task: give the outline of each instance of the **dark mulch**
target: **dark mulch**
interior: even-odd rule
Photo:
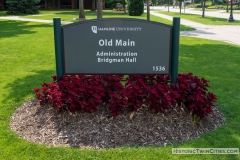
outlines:
[[[140,146],[163,145],[172,144],[178,142],[182,142],[198,137],[203,134],[214,130],[225,123],[225,119],[222,113],[215,107],[212,114],[204,118],[198,122],[193,122],[192,116],[187,112],[185,107],[174,107],[168,112],[164,114],[155,114],[148,111],[146,107],[143,107],[138,111],[134,113],[125,113],[114,118],[109,115],[106,107],[102,107],[95,114],[82,113],[78,112],[73,114],[68,111],[58,112],[50,105],[39,106],[38,100],[34,99],[25,103],[15,111],[11,118],[11,129],[17,132],[18,135],[26,140],[50,146],[65,146],[70,147],[93,148],[97,149],[104,148],[111,148],[125,146]]]

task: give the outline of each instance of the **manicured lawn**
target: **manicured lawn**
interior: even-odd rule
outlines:
[[[52,20],[53,18],[60,17],[62,21],[76,22],[78,21],[73,19],[76,18],[78,18],[79,11],[77,10],[56,10],[52,11],[46,10],[48,11],[40,11],[40,14],[32,15],[21,15],[20,17],[24,18],[39,19],[48,20]],[[124,13],[121,11],[103,10],[103,18],[137,18],[146,20],[146,13],[142,14],[142,16],[129,16],[129,15]],[[172,21],[167,20],[163,18],[151,15],[151,20],[154,21],[167,24],[172,25]],[[89,19],[96,19],[96,12],[88,11],[86,9],[85,14],[86,18]],[[180,26],[180,30],[196,30],[193,28],[188,26],[182,25]]]
[[[227,19],[225,18],[221,18],[205,16],[206,17],[202,18],[201,15],[191,14],[187,13],[183,13],[183,9],[181,14],[178,12],[173,12],[161,11],[157,11],[158,13],[165,14],[171,16],[177,16],[182,18],[188,20],[195,22],[200,23],[207,25],[240,25],[240,21],[239,20],[235,20],[235,22],[231,23],[227,22]]]
[[[218,12],[223,11],[225,10],[211,9],[206,8],[205,11],[208,12]],[[201,13],[202,12],[202,8],[187,8],[186,6],[186,10],[189,9],[190,10],[199,11]]]
[[[185,148],[239,148],[240,144],[240,127],[239,123],[240,115],[240,109],[239,105],[240,99],[240,89],[239,80],[240,74],[239,70],[240,66],[240,46],[232,45],[216,41],[185,37],[181,37],[180,44],[179,71],[182,73],[193,72],[193,74],[210,80],[211,91],[218,96],[217,105],[224,114],[227,119],[227,124],[210,133],[203,135],[199,138],[180,144],[174,144],[173,146],[161,147],[140,147],[136,146],[130,147],[122,147],[110,149],[96,150],[81,149],[75,148],[48,147],[41,145],[28,142],[17,136],[9,127],[10,117],[14,110],[26,101],[35,97],[35,93],[31,90],[35,87],[40,87],[40,82],[48,82],[52,79],[49,77],[55,73],[55,62],[53,36],[53,26],[49,24],[15,21],[8,21],[0,20],[0,57],[1,61],[0,66],[0,140],[1,160],[37,159],[41,160],[84,159],[162,159],[197,159],[201,160],[210,159],[214,160],[219,159],[223,160],[230,159],[240,159],[240,155],[172,155],[171,151],[172,147]]]

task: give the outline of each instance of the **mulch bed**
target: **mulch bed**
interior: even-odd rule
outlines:
[[[15,131],[21,137],[29,141],[50,146],[59,146],[74,147],[99,149],[104,148],[112,148],[124,146],[164,146],[178,142],[182,142],[199,137],[203,134],[214,130],[225,123],[225,119],[222,113],[214,106],[213,113],[197,122],[194,122],[192,117],[186,110],[186,108],[178,106],[173,107],[170,111],[164,114],[155,114],[151,112],[145,107],[143,107],[134,114],[127,112],[114,118],[110,116],[106,107],[102,106],[97,112],[93,114],[77,112],[78,113],[73,114],[69,111],[57,112],[50,104],[41,106],[36,98],[25,103],[15,111],[11,118],[11,129]]]

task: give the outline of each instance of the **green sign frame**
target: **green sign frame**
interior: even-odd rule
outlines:
[[[177,83],[178,67],[179,45],[180,23],[180,17],[173,17],[173,26],[166,25],[161,23],[136,19],[100,19],[81,22],[73,23],[69,25],[61,26],[61,18],[53,18],[54,27],[55,55],[56,57],[56,67],[57,77],[59,78],[64,75],[73,74],[171,74],[171,83]],[[109,71],[105,71],[108,65],[100,63],[96,63],[96,70],[102,67],[101,71],[85,71],[83,66],[88,65],[83,61],[86,59],[90,59],[88,54],[83,55],[83,59],[82,63],[85,63],[85,65],[79,65],[75,59],[81,59],[82,54],[89,53],[89,50],[84,46],[79,47],[75,40],[81,41],[81,34],[86,36],[92,33],[83,33],[74,34],[81,30],[85,31],[92,26],[92,32],[97,32],[96,28],[96,24],[104,26],[109,26],[109,24],[116,24],[116,22],[120,22],[121,26],[126,26],[132,25],[143,26],[145,32],[150,31],[148,32],[155,31],[162,37],[157,37],[158,39],[154,36],[153,41],[158,41],[163,45],[159,48],[157,48],[150,54],[143,55],[136,57],[135,61],[138,57],[138,61],[143,61],[136,67],[132,62],[131,64],[117,63],[111,66],[116,69],[113,72]],[[99,40],[99,45],[105,47],[105,49],[114,48],[108,46],[116,41],[120,45],[120,40],[113,37],[121,37],[123,33],[111,32],[106,32],[105,36],[98,35],[97,40]],[[153,61],[156,65],[157,59],[166,59],[161,61],[161,65],[163,63],[168,65],[166,72],[156,72],[142,71],[141,66],[143,66],[145,61],[144,56],[148,56],[148,62],[146,62],[146,66]],[[138,38],[134,41],[131,42],[135,43],[140,44],[138,47],[134,46],[137,51],[142,53],[144,43]],[[129,33],[125,33],[125,39],[127,34],[130,38],[137,37],[137,33],[132,33],[132,37]],[[156,53],[159,49],[164,50],[164,53]],[[124,71],[124,65],[129,65],[130,67],[129,72],[126,66]],[[93,39],[97,36],[93,33],[92,35]],[[103,39],[98,37],[107,37],[109,39]],[[136,72],[136,68],[140,68],[140,71]],[[102,48],[95,45],[96,46],[92,48]],[[164,63],[167,58],[169,62]],[[152,69],[161,69],[159,68],[154,68],[154,65]],[[169,51],[169,55],[166,54],[166,49],[168,53]],[[153,37],[153,34],[150,34],[150,37]],[[146,45],[151,42],[147,41]],[[107,45],[103,46],[105,42]],[[95,66],[94,63],[90,65]],[[80,55],[78,54],[80,49]],[[131,71],[131,66],[133,68]],[[144,32],[141,33],[144,35]],[[166,40],[167,42],[163,41]],[[79,70],[77,69],[82,68]]]

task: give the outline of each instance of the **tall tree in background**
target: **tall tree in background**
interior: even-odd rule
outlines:
[[[158,4],[158,0],[151,0],[153,6],[156,6]]]
[[[126,2],[127,1],[123,0],[123,3],[124,13],[126,13]]]
[[[147,0],[147,19],[149,22],[150,18],[150,5],[149,7],[150,3],[149,5],[149,0]]]
[[[206,17],[205,16],[205,12],[206,0],[202,0],[202,18]]]
[[[85,18],[84,9],[84,4],[83,0],[79,0],[79,18]]]
[[[177,0],[179,3],[180,14],[181,14],[182,4],[182,2],[185,0]]]
[[[53,9],[55,9],[55,0],[52,0],[53,5]]]
[[[102,18],[102,0],[97,0],[97,16],[98,20],[100,18]]]
[[[169,11],[170,0],[167,1],[168,13]],[[174,4],[173,7],[174,9]]]
[[[92,11],[96,11],[96,3],[95,5],[96,1],[94,0],[92,0],[91,12]]]

